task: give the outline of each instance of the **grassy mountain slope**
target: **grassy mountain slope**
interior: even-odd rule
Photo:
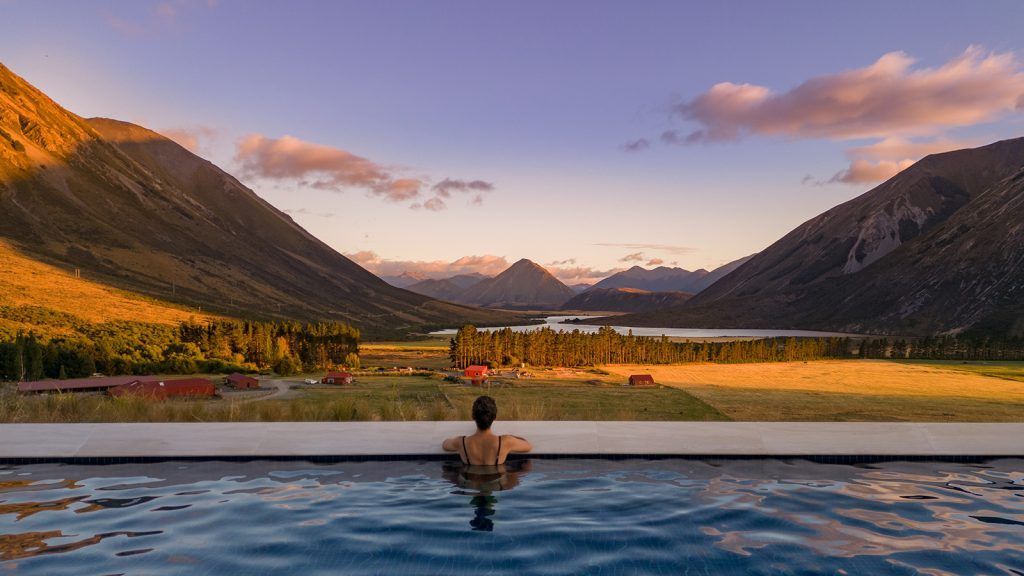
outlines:
[[[641,325],[704,327],[794,328],[918,335],[975,328],[1002,334],[1024,333],[1024,142],[1024,137],[977,148],[928,156],[874,189],[809,220],[680,307],[667,311],[621,318],[620,322]]]
[[[25,256],[5,242],[0,242],[0,331],[34,331],[41,334],[59,334],[65,331],[69,319],[73,322],[98,323],[124,321],[176,325],[191,318],[202,321],[213,317],[199,311],[126,292],[82,278],[76,278],[72,272],[42,263]]]
[[[611,312],[649,312],[681,305],[691,298],[691,294],[680,292],[653,292],[629,288],[593,288],[575,296],[563,305],[561,309],[568,310]]]
[[[327,319],[350,322],[368,333],[394,334],[433,325],[456,325],[464,322],[501,323],[513,320],[509,315],[441,302],[389,285],[317,239],[228,174],[161,135],[133,124],[106,119],[85,120],[67,111],[0,64],[0,201],[5,208],[0,217],[0,235],[28,256],[66,268],[81,268],[87,277],[123,289],[231,315],[310,320]]]

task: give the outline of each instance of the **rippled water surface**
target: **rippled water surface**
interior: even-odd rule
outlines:
[[[775,460],[538,460],[522,463],[500,478],[469,476],[439,462],[377,462],[318,464],[306,462],[174,462],[153,464],[0,466],[0,574],[80,575],[123,574],[255,575],[314,574],[987,574],[1024,575],[1024,459],[1000,459],[981,464],[930,462],[891,463],[851,466]]]

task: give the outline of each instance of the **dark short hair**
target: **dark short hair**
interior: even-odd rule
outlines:
[[[486,430],[490,428],[497,415],[497,408],[495,400],[489,396],[480,396],[474,401],[472,409],[472,416],[480,430]]]

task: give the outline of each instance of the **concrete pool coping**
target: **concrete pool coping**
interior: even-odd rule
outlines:
[[[1024,456],[1024,423],[888,423],[690,422],[501,421],[495,425],[495,432],[525,436],[533,442],[536,457],[600,456],[715,457],[912,457],[916,458]],[[441,457],[440,443],[443,438],[473,432],[472,422],[439,422],[375,422],[173,423],[11,424],[0,425],[0,461],[30,460],[35,461],[111,458],[231,458],[344,457]]]

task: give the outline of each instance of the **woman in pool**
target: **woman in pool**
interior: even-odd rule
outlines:
[[[531,443],[525,439],[514,435],[496,435],[490,430],[497,414],[497,408],[494,399],[488,396],[480,396],[473,402],[472,415],[478,430],[470,436],[458,436],[444,440],[442,447],[445,451],[458,453],[463,463],[470,467],[483,466],[495,467],[504,464],[508,454],[529,452],[532,448]]]

